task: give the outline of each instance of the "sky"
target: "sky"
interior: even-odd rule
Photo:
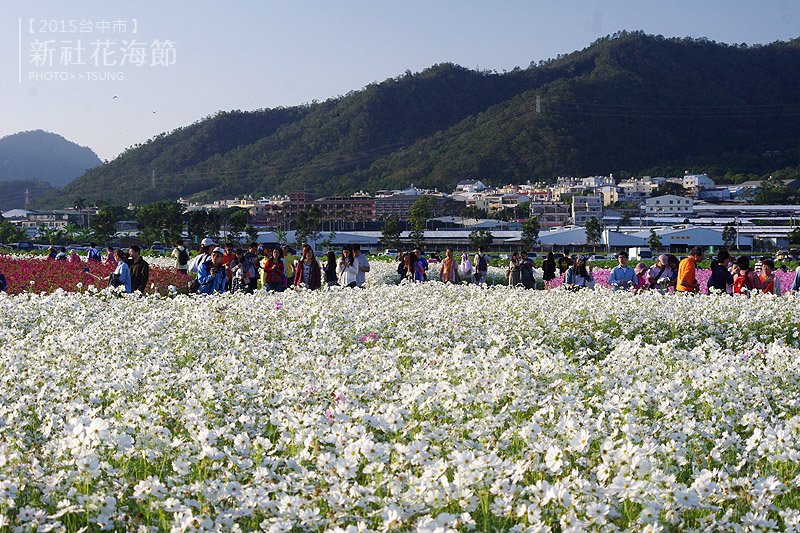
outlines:
[[[437,0],[318,0],[298,1],[240,0],[233,2],[197,0],[103,0],[0,0],[0,111],[0,137],[24,130],[45,129],[92,149],[104,160],[110,160],[129,147],[221,111],[290,106],[342,95],[370,84],[446,61],[467,67],[503,71],[585,48],[596,39],[623,29],[673,37],[703,37],[725,43],[767,43],[800,37],[800,12],[795,1],[679,0],[668,1],[576,0],[505,1]]]

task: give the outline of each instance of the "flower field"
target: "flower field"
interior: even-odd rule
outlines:
[[[0,270],[8,280],[8,292],[15,295],[24,292],[41,292],[50,293],[60,288],[69,292],[78,291],[92,285],[102,288],[106,288],[108,275],[113,272],[113,268],[103,263],[97,263],[58,261],[47,261],[43,256],[21,255],[0,255]],[[166,294],[170,285],[182,290],[187,287],[188,278],[174,270],[174,259],[168,264],[166,260],[154,257],[155,261],[148,259],[150,266],[149,292]],[[89,274],[83,271],[84,267],[89,267]]]
[[[392,265],[373,265],[368,289],[215,296],[114,296],[106,292],[0,295],[0,527],[15,531],[142,530],[328,530],[513,531],[642,530],[760,530],[797,528],[800,523],[800,333],[797,299],[761,295],[748,298],[615,293],[603,289],[578,293],[438,284],[393,285]]]

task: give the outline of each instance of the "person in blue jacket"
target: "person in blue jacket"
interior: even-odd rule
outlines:
[[[224,253],[221,248],[217,247],[212,250],[210,259],[201,264],[198,270],[198,276],[197,280],[200,285],[197,293],[204,294],[224,293],[227,277],[225,267],[222,263]]]

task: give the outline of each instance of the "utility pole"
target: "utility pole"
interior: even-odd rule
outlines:
[[[155,170],[152,170],[151,173],[151,185],[152,189],[155,189]]]
[[[536,95],[535,111],[537,114],[541,114],[541,99],[540,95]]]

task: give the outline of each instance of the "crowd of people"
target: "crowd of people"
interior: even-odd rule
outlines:
[[[259,286],[268,291],[281,292],[289,288],[305,288],[313,290],[326,286],[339,285],[345,287],[363,287],[366,281],[366,275],[370,270],[369,259],[361,252],[359,244],[344,247],[339,258],[330,251],[322,265],[309,245],[302,245],[300,256],[295,256],[288,246],[269,248],[263,248],[253,241],[246,249],[235,248],[230,244],[220,247],[210,239],[203,239],[198,255],[191,259],[182,241],[178,241],[171,255],[175,260],[177,270],[196,276],[190,291],[205,294],[232,292],[254,292]]]
[[[290,288],[318,289],[323,286],[364,287],[371,263],[358,244],[345,246],[338,257],[332,250],[320,262],[309,245],[303,245],[299,256],[295,256],[289,246],[263,247],[252,241],[245,250],[226,243],[223,248],[207,238],[201,242],[199,253],[192,258],[182,239],[177,242],[171,253],[177,271],[189,276],[189,291],[204,294],[231,292],[254,292],[260,287],[267,291],[280,292]],[[634,266],[628,265],[628,252],[622,251],[615,256],[618,264],[609,271],[608,284],[613,290],[697,293],[702,291],[697,278],[697,265],[705,259],[704,250],[696,247],[682,260],[671,254],[661,254],[651,267],[640,261]],[[452,248],[447,248],[443,258],[434,253],[427,257],[417,248],[398,255],[397,272],[401,279],[411,282],[423,282],[433,279],[446,283],[487,284],[490,256],[479,246],[474,256],[464,251],[457,260]],[[710,293],[748,294],[754,291],[779,295],[787,290],[795,293],[800,291],[800,266],[796,270],[792,287],[781,287],[773,259],[765,258],[752,266],[749,256],[732,257],[728,249],[722,248],[711,263],[711,273],[707,284]],[[108,280],[109,287],[124,287],[125,292],[145,291],[149,276],[149,264],[142,258],[139,246],[132,245],[127,251],[107,247],[105,259],[95,243],[91,243],[87,255],[87,262],[105,262],[114,269]],[[585,255],[570,255],[566,249],[563,254],[548,253],[541,266],[543,288],[560,286],[573,291],[595,287],[594,270]],[[537,289],[534,262],[526,252],[513,252],[505,272],[509,286]],[[69,254],[65,247],[51,248],[47,260],[78,262],[82,260],[74,250]],[[6,280],[0,278],[0,291]]]

